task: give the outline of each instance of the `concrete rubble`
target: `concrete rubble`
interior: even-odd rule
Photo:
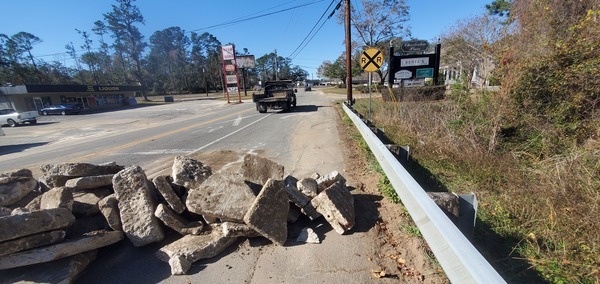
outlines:
[[[152,197],[150,184],[142,168],[138,166],[131,166],[117,173],[113,178],[113,187],[119,202],[119,210],[123,230],[131,242],[137,247],[160,241],[164,238],[163,230],[154,214],[154,209],[155,205]]]
[[[288,175],[284,180],[284,167],[264,157],[248,154],[238,161],[239,171],[224,170],[215,172],[206,164],[185,156],[174,157],[171,175],[159,175],[150,180],[141,167],[134,165],[124,167],[113,162],[99,165],[83,163],[46,164],[41,166],[42,175],[36,180],[29,169],[0,174],[0,271],[10,282],[29,281],[33,283],[72,283],[77,277],[95,258],[97,250],[123,240],[137,247],[163,241],[167,234],[178,239],[157,250],[156,256],[170,265],[172,274],[185,274],[196,261],[217,256],[240,239],[263,237],[280,246],[285,246],[288,240],[288,224],[303,218],[308,221],[317,220],[322,216],[337,233],[344,234],[354,226],[354,198],[345,185],[345,178],[337,171],[321,176],[317,173],[298,179]],[[291,242],[320,244],[320,237],[308,226]]]

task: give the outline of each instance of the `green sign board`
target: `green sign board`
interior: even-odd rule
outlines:
[[[422,69],[416,69],[416,78],[432,78],[434,73],[434,69],[432,68],[424,68]]]

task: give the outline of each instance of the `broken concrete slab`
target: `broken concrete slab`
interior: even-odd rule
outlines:
[[[6,269],[34,264],[47,262],[63,258],[110,245],[115,243],[123,239],[123,232],[119,231],[105,231],[103,232],[96,232],[92,235],[87,236],[53,245],[40,248],[33,249],[26,251],[0,257],[0,269]]]
[[[112,195],[107,196],[99,201],[98,202],[98,207],[100,211],[105,218],[110,228],[117,231],[122,231],[122,225],[119,213],[118,205],[118,201],[115,194],[110,194]]]
[[[332,171],[332,172],[326,175],[322,176],[316,180],[318,185],[318,191],[320,192],[337,182],[339,182],[338,181],[345,185],[346,179],[337,171]]]
[[[164,233],[160,224],[154,215],[154,202],[151,196],[151,191],[150,184],[142,168],[138,166],[131,166],[117,173],[113,178],[113,186],[119,205],[120,218],[123,230],[130,241],[137,247],[160,241],[164,238]]]
[[[245,224],[230,222],[223,222],[222,225],[223,235],[226,237],[258,237],[262,235],[249,226]]]
[[[189,222],[182,217],[178,215],[163,204],[159,204],[156,209],[154,215],[166,225],[170,228],[183,235],[192,234],[198,234],[202,231],[203,227],[202,222],[194,222],[191,227]]]
[[[211,258],[219,254],[235,242],[239,238],[233,237],[225,237],[220,226],[212,225],[210,233],[199,235],[187,235],[176,241],[168,245],[163,247],[157,251],[156,256],[161,260],[169,263],[171,269],[171,273],[175,275],[184,274],[187,272],[193,263],[201,259]]]
[[[152,181],[155,187],[165,200],[171,209],[173,209],[176,213],[181,214],[185,210],[185,206],[175,192],[168,181],[167,176],[162,175],[154,178]]]
[[[69,209],[61,208],[56,208],[54,209],[50,209],[25,213],[16,215],[7,216],[0,218],[0,242],[18,238],[42,232],[60,229],[70,226],[75,222],[75,218]]]
[[[244,156],[240,171],[241,174],[244,178],[246,180],[259,185],[264,185],[268,179],[281,180],[283,179],[284,171],[284,167],[281,165],[270,160],[266,158],[251,154],[248,154]]]
[[[65,186],[66,182],[74,177],[69,176],[59,175],[50,175],[44,174],[38,178],[39,181],[46,189],[50,189],[56,187],[60,187]]]
[[[8,206],[14,204],[26,196],[32,191],[38,187],[38,181],[33,178],[31,170],[23,169],[18,171],[4,174],[0,174],[0,206]]]
[[[301,192],[300,192],[296,186],[296,185],[298,181],[293,177],[289,176],[287,176],[284,182],[285,182],[285,190],[287,194],[289,201],[293,203],[300,208],[304,207],[310,202],[310,198],[305,195]]]
[[[81,190],[73,192],[73,200],[74,198],[73,208],[72,212],[77,216],[92,216],[100,213],[98,202],[102,199],[112,194],[112,189],[108,188],[97,188],[95,189]]]
[[[112,185],[112,179],[115,174],[106,174],[108,175],[87,176],[66,180],[65,186],[74,190],[75,191],[79,190],[92,189],[107,187]]]
[[[301,231],[297,238],[296,237],[296,242],[303,243],[308,243],[319,244],[320,240],[318,236],[314,231],[313,229],[306,227],[301,230]]]
[[[59,208],[64,208],[72,210],[74,201],[73,195],[71,190],[65,187],[59,187],[51,189],[43,194],[40,200],[40,209],[42,210],[46,209]]]
[[[284,189],[284,184],[282,180],[278,180],[268,179],[252,205],[244,217],[244,222],[262,235],[278,245],[284,245],[287,239],[287,218],[289,211],[289,201],[286,193]]]
[[[31,266],[20,267],[2,271],[2,278],[5,283],[74,283],[75,280],[90,263],[96,258],[97,250],[93,250],[87,252],[49,262],[38,264]]]
[[[190,190],[199,187],[208,177],[212,175],[212,171],[210,167],[205,165],[201,162],[186,156],[177,156],[174,160],[172,171],[173,183],[184,187]]]
[[[301,209],[301,213],[307,216],[310,220],[314,220],[322,216],[310,202],[307,205],[302,208]]]
[[[311,200],[311,205],[315,208],[317,212],[321,213],[337,233],[343,234],[354,226],[355,222],[354,198],[342,181],[338,181],[320,193],[316,197]]]
[[[24,207],[24,208],[30,211],[36,211],[41,210],[41,206],[42,194],[35,196],[30,202],[28,202]]]
[[[52,231],[31,235],[16,239],[3,242],[0,243],[0,256],[5,255],[38,247],[54,243],[61,241],[65,238],[66,232],[63,230],[59,230],[55,231]]]
[[[309,178],[306,178],[299,180],[296,185],[297,189],[310,199],[315,198],[318,193],[318,185],[315,179]]]
[[[186,206],[189,211],[204,216],[220,218],[225,221],[230,221],[242,223],[244,215],[248,210],[256,198],[250,187],[239,174],[220,172],[209,177],[200,187],[192,189],[188,192],[188,196],[186,200]]]
[[[115,174],[124,168],[113,162],[109,163],[100,164],[96,165],[87,163],[73,163],[51,164],[44,164],[39,167],[44,175],[52,176],[50,175],[59,176],[68,176],[72,178],[74,177],[93,176]]]

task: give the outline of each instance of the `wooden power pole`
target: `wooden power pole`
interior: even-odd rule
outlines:
[[[352,76],[351,53],[351,28],[350,24],[351,22],[351,18],[350,0],[344,0],[345,4],[345,32],[346,54],[346,73],[347,71],[346,79],[347,101],[348,105],[352,105]]]

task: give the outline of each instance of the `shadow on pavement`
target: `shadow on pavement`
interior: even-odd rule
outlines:
[[[21,152],[27,149],[42,146],[48,144],[48,142],[39,142],[37,143],[28,143],[24,144],[12,145],[0,146],[0,155],[3,155],[12,153]]]

